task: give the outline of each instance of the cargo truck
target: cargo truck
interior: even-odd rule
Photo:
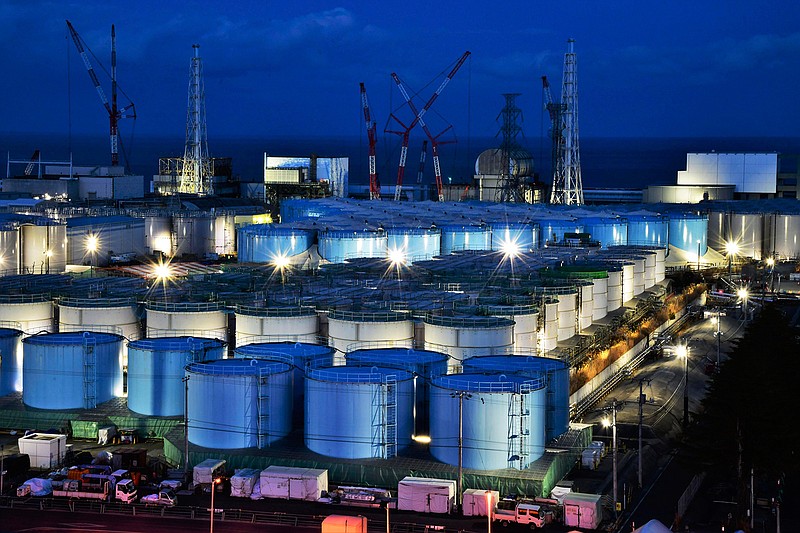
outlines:
[[[508,502],[500,501],[493,514],[493,520],[501,523],[505,527],[512,523],[528,525],[533,529],[542,527],[552,521],[552,514],[539,504]]]
[[[137,497],[137,490],[127,471],[119,470],[109,474],[84,474],[78,479],[68,479],[53,481],[53,497],[66,497],[80,499],[93,499],[111,501],[119,501],[125,503],[133,503]]]

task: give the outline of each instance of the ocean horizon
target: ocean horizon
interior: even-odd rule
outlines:
[[[580,139],[583,188],[640,188],[650,185],[675,184],[678,170],[685,170],[686,154],[690,152],[759,152],[800,153],[800,138],[785,137],[759,138],[730,137],[698,138],[687,137],[675,138],[605,138],[590,137]],[[213,138],[208,141],[210,155],[214,157],[232,157],[233,172],[244,181],[261,181],[264,155],[306,157],[315,154],[321,157],[349,157],[350,184],[368,184],[368,148],[366,138],[309,136],[304,138],[274,137]],[[28,160],[37,148],[45,161],[67,161],[72,153],[73,164],[83,166],[110,165],[109,137],[93,135],[73,135],[71,139],[66,135],[55,133],[2,133],[0,137],[0,151],[14,160]],[[159,157],[177,157],[183,154],[184,139],[179,137],[155,136],[140,136],[131,141],[122,137],[131,172],[149,177],[157,173]],[[469,181],[474,174],[475,160],[482,151],[499,147],[500,141],[496,138],[475,137],[440,146],[440,157],[443,179],[456,183]],[[379,139],[377,159],[379,179],[382,187],[393,187],[396,181],[400,144],[395,136],[387,135]],[[550,141],[536,137],[519,143],[533,155],[535,171],[543,182],[550,182]],[[415,138],[410,141],[404,183],[416,183],[422,139]],[[424,176],[424,183],[433,183],[433,164],[429,147]],[[11,168],[11,175],[22,173],[24,169],[19,165]]]

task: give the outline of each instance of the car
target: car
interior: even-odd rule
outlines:
[[[165,490],[161,490],[157,493],[143,496],[140,501],[147,506],[163,506],[172,507],[177,505],[177,496],[170,488]]]

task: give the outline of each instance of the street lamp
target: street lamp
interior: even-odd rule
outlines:
[[[487,533],[491,533],[492,529],[492,522],[493,500],[491,491],[487,490],[485,493],[486,498],[487,514]]]
[[[618,489],[617,456],[617,410],[623,407],[625,403],[612,400],[612,404],[604,409],[609,411],[610,409],[612,416],[610,421],[607,417],[602,420],[603,427],[612,427],[612,460],[613,478],[612,493],[615,519],[617,518],[618,508]]]
[[[701,240],[697,239],[697,268],[698,272],[700,271],[701,253]]]
[[[212,480],[211,491],[210,527],[210,533],[213,533],[214,529],[214,519],[215,511],[214,502],[215,486],[223,481],[221,478],[216,478]]]
[[[643,466],[642,451],[643,445],[643,406],[646,401],[646,395],[644,394],[643,387],[644,383],[650,384],[652,379],[646,378],[639,378],[639,394],[638,405],[639,409],[638,416],[639,414],[638,435],[638,485],[640,490],[643,486]]]
[[[744,287],[737,289],[737,294],[738,298],[742,301],[742,306],[745,322],[747,319],[747,302],[749,295],[749,291]]]
[[[463,499],[463,402],[465,398],[470,399],[473,395],[465,391],[451,392],[451,398],[458,398],[458,439],[457,443],[458,447],[458,466],[457,489],[457,503],[459,511],[462,511]]]
[[[689,408],[689,374],[688,370],[689,354],[689,348],[687,344],[682,344],[677,347],[676,352],[677,356],[684,360],[685,379],[684,388],[684,404],[683,425],[684,429],[688,426]]]
[[[90,255],[91,266],[95,266],[94,263],[95,255],[99,248],[99,244],[97,235],[89,234],[86,238],[85,246],[87,251]]]
[[[728,275],[730,279],[732,268],[732,260],[734,256],[738,254],[739,250],[739,247],[737,243],[733,241],[729,241],[725,243],[725,248],[726,254],[728,258]]]

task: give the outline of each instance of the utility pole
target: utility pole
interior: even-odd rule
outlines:
[[[639,399],[638,404],[639,408],[638,437],[638,485],[640,490],[643,486],[643,462],[642,458],[643,450],[643,406],[646,401],[646,397],[643,392],[643,386],[645,382],[649,385],[651,383],[651,379],[647,378],[641,378],[639,381]]]
[[[457,504],[460,512],[462,509],[463,499],[463,402],[465,398],[469,399],[473,396],[465,391],[451,392],[451,398],[458,398],[458,466],[457,489]]]
[[[610,422],[606,419],[602,420],[605,427],[611,426],[612,432],[612,457],[613,481],[612,492],[615,520],[618,516],[618,483],[617,442],[617,429],[616,427],[617,411],[625,406],[623,402],[612,399],[611,404],[602,410],[611,412],[612,417]]]
[[[717,342],[717,355],[716,362],[715,373],[718,373],[720,369],[721,359],[721,337],[722,333],[720,327],[721,311],[718,307],[717,311],[717,315],[716,332],[715,334]]]

